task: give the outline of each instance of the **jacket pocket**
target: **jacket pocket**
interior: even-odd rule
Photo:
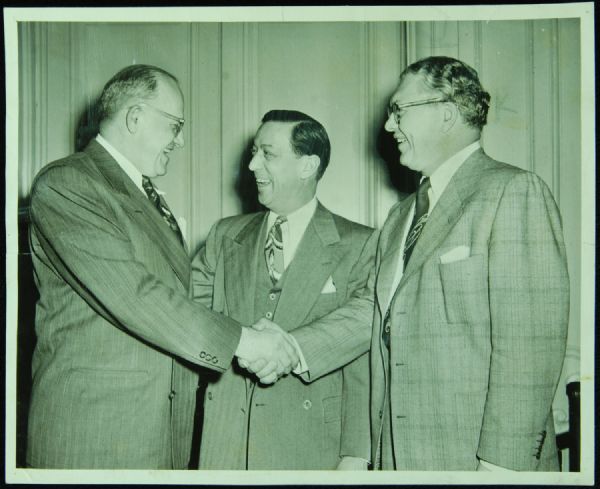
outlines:
[[[466,259],[448,263],[443,263],[439,265],[445,311],[448,323],[466,323],[479,322],[487,320],[489,315],[486,273],[483,255],[474,255]]]

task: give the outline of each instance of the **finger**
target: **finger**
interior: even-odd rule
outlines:
[[[269,361],[263,368],[256,372],[255,373],[257,377],[261,378],[274,374],[277,376],[279,375],[279,367],[278,362],[274,361]]]
[[[239,366],[245,369],[247,369],[249,365],[249,362],[246,360],[238,357],[237,361],[238,361]]]
[[[263,369],[264,369],[267,364],[268,363],[266,359],[262,358],[250,363],[247,369],[248,370],[253,373],[255,373]]]
[[[278,380],[278,376],[274,373],[271,374],[263,377],[260,377],[259,379],[260,383],[265,384],[273,384]]]

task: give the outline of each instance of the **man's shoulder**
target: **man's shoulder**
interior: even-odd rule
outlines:
[[[91,158],[84,152],[78,152],[53,161],[47,164],[39,170],[32,184],[32,191],[41,186],[48,183],[53,182],[59,183],[63,186],[75,185],[79,182],[94,175],[97,169],[95,167]]]
[[[225,217],[220,219],[215,223],[215,227],[219,235],[234,238],[238,236],[241,232],[251,226],[259,226],[267,213],[263,211],[247,214],[243,214]]]
[[[323,206],[321,206],[323,211],[331,216],[341,238],[351,236],[368,238],[375,230],[374,228],[351,220],[340,215],[330,211]]]

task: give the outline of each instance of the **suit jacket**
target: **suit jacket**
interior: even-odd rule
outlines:
[[[36,309],[37,343],[33,358],[33,385],[29,420],[27,462],[34,467],[71,468],[187,468],[190,453],[197,381],[197,365],[219,371],[227,369],[239,340],[239,324],[196,303],[189,298],[190,261],[186,252],[156,209],[100,144],[93,140],[84,151],[47,165],[37,176],[32,189],[30,238],[36,281],[40,294]]]
[[[363,296],[368,274],[374,263],[376,234],[372,229],[349,221],[329,212],[319,204],[313,217],[284,276],[282,291],[272,320],[297,336],[310,368],[317,355],[335,356],[344,367],[324,376],[317,371],[302,378],[289,374],[270,387],[256,383],[235,366],[207,384],[204,406],[204,422],[200,455],[200,468],[225,469],[334,469],[342,456],[347,455],[369,459],[368,378],[368,363],[366,354],[347,364],[369,348],[373,298]],[[193,261],[193,280],[194,296],[244,324],[252,324],[260,318],[260,311],[255,311],[255,291],[259,273],[267,275],[264,252],[267,229],[267,212],[228,218],[217,223],[210,232],[205,246]],[[343,316],[326,315],[344,304],[352,304],[360,312]],[[321,293],[330,276],[337,290],[332,293]],[[314,324],[318,318],[323,318],[319,326]]]
[[[494,161],[478,149],[455,173],[430,215],[396,291],[391,290],[403,228],[412,217],[410,210],[414,194],[393,207],[381,233],[376,266],[376,308],[371,348],[372,394],[371,405],[373,452],[383,463],[383,467],[401,470],[475,470],[478,458],[514,470],[557,470],[557,459],[551,408],[564,357],[568,321],[569,285],[559,212],[547,187],[537,175]],[[391,306],[391,342],[389,355],[381,339],[382,321],[390,294],[394,294]],[[444,263],[442,257],[458,247],[468,247],[470,252],[461,259]]]

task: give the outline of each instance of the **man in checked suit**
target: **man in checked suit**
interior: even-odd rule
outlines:
[[[399,86],[390,100],[390,112],[385,127],[397,140],[401,163],[423,175],[417,193],[394,205],[381,232],[376,265],[376,308],[371,348],[371,411],[373,452],[376,467],[386,470],[557,470],[558,465],[553,425],[552,402],[562,365],[567,331],[569,286],[559,211],[546,185],[534,174],[489,158],[479,145],[480,133],[485,123],[490,99],[472,68],[453,58],[431,57],[412,64],[401,74]]]
[[[298,361],[294,343],[282,332],[273,329],[256,332],[189,299],[190,263],[181,231],[163,198],[158,193],[149,178],[166,174],[170,151],[183,145],[183,96],[176,78],[160,68],[136,64],[120,71],[105,86],[100,99],[100,134],[81,152],[45,166],[35,179],[31,200],[31,244],[36,283],[40,293],[36,311],[37,343],[33,359],[33,382],[28,431],[27,464],[38,468],[187,469],[191,451],[194,412],[199,368],[221,371],[226,370],[235,354],[248,362],[271,361],[276,375],[288,372]]]
[[[366,469],[369,458],[368,367],[366,352],[368,348],[373,301],[365,285],[373,265],[377,234],[372,229],[347,220],[328,211],[316,199],[317,184],[329,163],[330,145],[326,131],[320,123],[299,111],[272,110],[265,115],[254,139],[253,156],[249,168],[254,173],[260,201],[269,211],[223,219],[214,225],[203,248],[193,261],[193,289],[195,298],[245,324],[251,324],[262,318],[266,328],[277,328],[271,320],[292,335],[304,359],[291,375],[284,377],[272,386],[265,386],[234,365],[207,386],[204,405],[204,427],[201,440],[200,469]],[[265,362],[253,362],[249,367],[261,378],[268,378],[269,370]],[[332,357],[340,367],[327,375],[322,374],[323,365],[331,362]]]

